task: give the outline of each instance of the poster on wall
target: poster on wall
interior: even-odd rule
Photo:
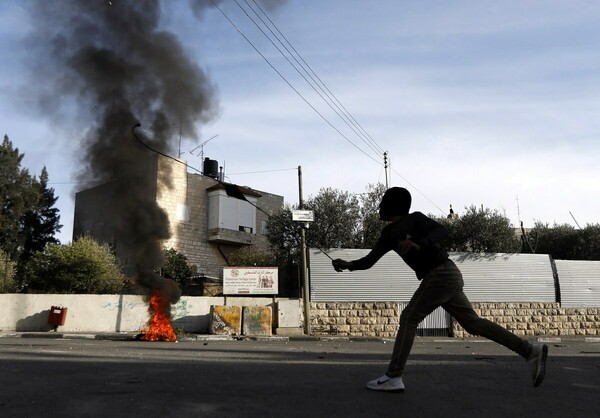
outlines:
[[[223,272],[223,295],[273,295],[278,293],[278,267],[224,267]]]

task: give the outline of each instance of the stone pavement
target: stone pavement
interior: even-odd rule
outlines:
[[[254,340],[220,340],[207,336],[189,336],[176,343],[134,341],[132,335],[108,335],[41,333],[3,333],[0,346],[0,417],[338,417],[367,417],[390,416],[425,417],[599,417],[600,410],[600,339],[553,340],[548,342],[550,349],[546,381],[538,388],[532,388],[526,362],[503,347],[480,339],[462,340],[417,337],[405,374],[406,391],[401,394],[371,392],[364,387],[366,381],[383,374],[393,345],[390,341],[359,339],[277,338]]]

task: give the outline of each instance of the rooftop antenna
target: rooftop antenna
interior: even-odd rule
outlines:
[[[180,116],[179,131],[179,135],[178,154],[178,158],[181,159],[182,154],[181,150],[182,138],[182,128],[183,124],[182,117],[182,113],[180,110]]]
[[[203,142],[191,150],[189,151],[192,155],[199,147],[201,149],[200,153],[201,157],[201,160],[204,161],[204,154],[203,150],[204,146],[205,145],[210,141],[215,138],[218,137],[218,134],[213,136],[207,140]]]

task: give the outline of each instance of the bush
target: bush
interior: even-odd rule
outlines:
[[[0,249],[0,293],[7,293],[11,292],[15,290],[14,280],[16,264],[12,261],[10,259],[7,253]]]
[[[249,246],[247,247],[242,247],[231,254],[229,258],[229,264],[233,266],[277,266],[277,263],[273,256],[267,253],[262,252],[254,247]]]
[[[179,285],[181,289],[185,289],[192,274],[192,271],[188,263],[187,257],[183,254],[172,248],[165,248],[163,251],[165,258],[165,263],[161,269],[161,276],[172,279]]]
[[[123,288],[124,280],[116,258],[108,245],[99,243],[90,237],[82,237],[73,243],[66,245],[50,244],[45,251],[36,253],[27,265],[26,276],[27,287],[31,290],[47,293],[69,293],[81,294],[85,293],[98,294],[109,294],[120,293]]]

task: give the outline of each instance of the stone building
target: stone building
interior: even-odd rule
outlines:
[[[219,173],[214,172],[205,175],[188,172],[185,164],[156,154],[149,165],[148,175],[152,177],[153,190],[149,192],[148,198],[154,200],[167,216],[170,230],[170,238],[162,242],[163,247],[175,249],[186,256],[195,276],[222,279],[222,270],[228,263],[227,256],[242,246],[253,246],[262,251],[268,251],[268,242],[266,236],[267,214],[277,210],[283,206],[283,196],[244,187],[235,189],[242,193],[247,201],[228,196],[226,188],[234,186],[218,181]],[[76,193],[73,239],[86,234],[111,245],[120,261],[127,267],[129,259],[128,247],[122,243],[132,241],[127,237],[123,237],[117,221],[113,221],[114,190],[119,186],[116,181]]]

